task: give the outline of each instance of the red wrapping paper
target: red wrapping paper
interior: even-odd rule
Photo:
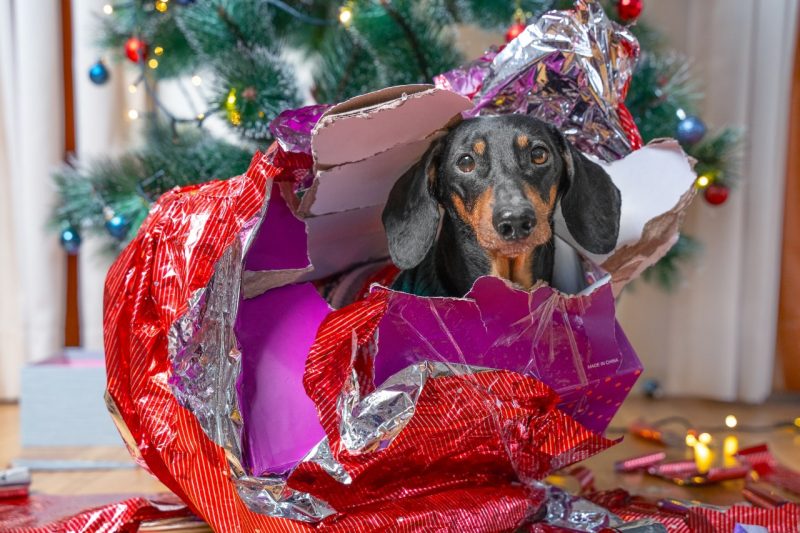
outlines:
[[[402,530],[418,531],[420,527],[451,527],[506,529],[514,526],[539,507],[543,495],[530,492],[520,481],[537,479],[614,444],[592,433],[556,408],[557,394],[537,380],[506,371],[492,371],[430,378],[417,402],[415,414],[386,451],[352,456],[339,447],[336,401],[345,380],[364,361],[352,357],[354,337],[359,349],[366,349],[386,306],[386,290],[379,290],[352,305],[331,314],[322,325],[309,355],[304,384],[317,409],[335,456],[354,480],[343,486],[311,463],[301,463],[289,479],[289,486],[322,498],[339,512],[315,527],[341,531],[376,531],[391,523],[403,523]],[[171,369],[167,346],[169,327],[186,312],[191,296],[210,281],[215,263],[248,223],[261,211],[270,179],[289,180],[307,164],[307,157],[284,153],[275,144],[265,155],[257,155],[247,173],[229,180],[176,189],[161,197],[135,238],[111,268],[105,286],[105,335],[109,397],[119,415],[118,424],[134,456],[217,531],[303,531],[316,526],[254,513],[237,496],[223,449],[209,440],[192,414],[179,405],[168,386]],[[459,406],[451,405],[454,392],[458,390]]]
[[[149,520],[191,516],[187,509],[172,502],[160,502],[167,503],[166,507],[144,497],[127,497],[122,499],[118,496],[110,495],[84,496],[37,495],[0,503],[0,531],[11,533],[53,533],[58,532],[85,533],[125,531],[137,531],[141,522]]]
[[[558,397],[551,389],[539,381],[506,371],[495,371],[435,378],[427,382],[418,400],[414,415],[388,448],[380,453],[352,455],[341,449],[335,401],[355,363],[352,357],[354,335],[360,345],[368,342],[385,309],[386,291],[378,291],[368,298],[330,315],[319,329],[317,343],[312,347],[307,365],[305,384],[308,394],[317,405],[335,458],[350,474],[354,481],[345,488],[314,463],[301,463],[288,480],[292,488],[313,494],[331,504],[340,513],[322,524],[344,531],[353,526],[353,512],[367,523],[390,523],[413,516],[432,526],[445,527],[458,515],[460,527],[478,530],[489,522],[513,527],[532,507],[528,491],[521,486],[509,489],[520,480],[541,479],[553,471],[598,452],[614,443],[585,429],[555,407]],[[454,501],[482,501],[476,495],[487,493],[487,487],[502,498],[484,499],[478,513],[466,512]],[[345,514],[347,528],[338,528]],[[366,508],[375,516],[364,515]]]
[[[116,260],[106,279],[104,302],[104,331],[108,382],[107,391],[124,422],[123,433],[131,433],[127,443],[139,461],[217,531],[253,531],[272,532],[309,530],[306,524],[252,513],[240,500],[229,477],[229,467],[223,450],[208,438],[192,414],[178,404],[167,383],[171,370],[167,347],[167,334],[172,323],[185,313],[192,293],[209,283],[215,262],[238,235],[248,221],[258,214],[264,203],[268,180],[286,173],[285,169],[269,163],[278,150],[274,147],[264,155],[257,154],[246,174],[232,179],[176,189],[161,196],[137,235]],[[192,221],[195,214],[212,218],[198,235]],[[291,160],[292,154],[280,154],[283,158]]]
[[[734,505],[723,511],[699,505],[671,505],[669,501],[659,505],[641,497],[631,495],[622,489],[593,493],[586,496],[591,501],[610,510],[624,520],[631,521],[647,518],[653,519],[664,525],[668,531],[678,533],[729,533],[733,531],[736,524],[758,525],[767,528],[770,533],[795,533],[800,530],[800,505],[789,503],[770,509],[764,509],[741,505]]]

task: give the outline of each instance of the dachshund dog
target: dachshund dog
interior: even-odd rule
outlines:
[[[603,168],[588,159],[571,145],[555,127],[528,116],[513,114],[464,120],[433,144],[416,164],[398,179],[390,193],[382,216],[392,260],[402,271],[393,285],[394,289],[427,296],[464,296],[477,278],[484,275],[499,276],[528,291],[540,280],[550,283],[553,275],[554,249],[553,217],[558,203],[568,229],[578,244],[590,252],[600,254],[612,251],[618,238],[621,199],[619,191]]]

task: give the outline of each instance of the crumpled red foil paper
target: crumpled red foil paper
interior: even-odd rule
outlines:
[[[411,418],[388,447],[380,453],[352,454],[342,447],[336,399],[355,369],[354,346],[368,343],[386,308],[387,290],[379,290],[364,300],[329,315],[318,331],[318,340],[310,351],[304,383],[308,394],[316,404],[335,459],[351,477],[345,487],[315,463],[302,462],[289,477],[289,485],[328,502],[338,513],[324,520],[321,527],[350,532],[361,523],[377,530],[407,520],[427,527],[446,529],[454,523],[467,530],[501,530],[516,527],[524,517],[535,513],[544,498],[541,492],[526,486],[526,482],[541,479],[557,469],[590,456],[610,446],[613,442],[589,431],[555,407],[559,397],[543,382],[509,371],[490,371],[436,376],[435,362],[420,369],[429,373]]]
[[[308,525],[252,513],[239,497],[230,479],[230,469],[223,449],[208,438],[192,413],[179,405],[168,383],[172,370],[168,355],[168,333],[173,323],[186,313],[192,294],[206,286],[213,274],[215,263],[238,237],[242,229],[263,209],[268,181],[282,174],[285,169],[269,164],[277,148],[264,155],[257,154],[247,173],[232,179],[176,189],[161,196],[136,237],[120,255],[108,273],[104,299],[104,329],[107,370],[107,399],[132,455],[217,531],[305,531]]]
[[[735,531],[736,524],[765,527],[771,533],[793,533],[800,530],[800,505],[788,503],[772,508],[762,508],[743,505],[735,505],[728,507],[719,507],[692,501],[662,500],[655,502],[639,496],[634,496],[622,489],[611,490],[586,494],[585,497],[627,521],[646,519],[652,519],[665,526],[670,533],[729,533]]]
[[[139,525],[146,521],[179,517],[191,517],[189,510],[171,495],[162,495],[150,498],[140,496],[130,497],[115,495],[100,495],[72,496],[35,494],[29,497],[0,502],[0,531],[11,533],[55,533],[59,532],[80,533],[109,533],[119,531],[138,532]]]
[[[539,380],[509,371],[485,370],[453,371],[455,365],[427,363],[418,365],[425,378],[411,417],[389,446],[377,453],[352,453],[340,444],[340,394],[358,367],[356,354],[367,347],[386,308],[389,290],[375,290],[365,299],[328,315],[309,354],[304,384],[317,408],[333,457],[349,478],[345,484],[313,462],[301,462],[288,479],[286,490],[301,491],[326,503],[335,511],[315,527],[346,531],[375,531],[390,523],[408,523],[408,530],[453,524],[475,529],[503,529],[513,527],[538,510],[544,496],[526,484],[603,449],[613,443],[589,431],[557,408],[558,396]],[[211,280],[217,262],[262,211],[271,179],[284,175],[286,170],[271,163],[293,157],[275,146],[266,154],[257,156],[247,173],[227,181],[177,189],[162,196],[137,235],[110,270],[107,281],[105,322],[109,405],[134,456],[217,531],[302,531],[314,525],[254,513],[237,494],[233,480],[237,462],[209,438],[195,417],[177,401],[170,386],[169,331],[188,310],[188,301]]]

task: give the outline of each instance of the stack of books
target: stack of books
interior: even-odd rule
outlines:
[[[31,482],[31,477],[30,470],[25,467],[17,467],[6,470],[0,470],[0,500],[8,499],[23,498],[27,497],[29,493],[29,489]]]

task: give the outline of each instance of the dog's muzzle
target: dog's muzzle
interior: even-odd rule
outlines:
[[[535,212],[530,207],[509,207],[496,210],[493,215],[493,225],[499,236],[506,241],[517,241],[527,238],[531,233],[535,225]]]

